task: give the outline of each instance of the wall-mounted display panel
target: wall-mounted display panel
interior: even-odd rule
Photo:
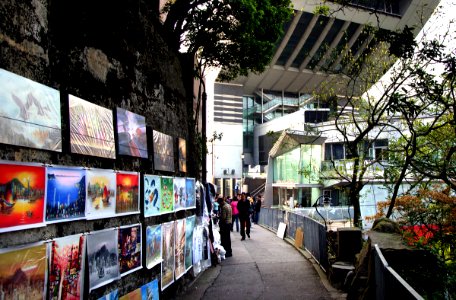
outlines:
[[[137,157],[147,158],[148,156],[147,142],[146,127],[145,117],[121,108],[117,108],[117,124],[118,146],[118,150],[120,155],[127,155]]]
[[[173,138],[170,136],[155,130],[153,132],[153,139],[154,161],[154,170],[160,170],[165,171],[174,172],[174,153]]]

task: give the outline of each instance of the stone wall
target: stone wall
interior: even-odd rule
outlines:
[[[169,51],[163,39],[157,19],[155,1],[138,0],[134,1],[99,0],[95,1],[12,0],[0,2],[0,67],[6,70],[59,90],[61,99],[62,133],[62,153],[0,144],[0,160],[34,162],[57,165],[94,167],[163,175],[194,176],[195,172],[190,169],[187,174],[159,172],[153,169],[152,148],[152,129],[177,137],[189,139],[187,116],[186,90],[184,84],[183,73],[178,56]],[[107,159],[70,153],[69,134],[68,93],[114,111],[117,106],[144,116],[147,124],[149,157],[145,159],[117,155],[117,159]],[[76,221],[48,225],[44,227],[0,234],[0,248],[13,246],[75,234],[141,222],[144,226],[160,223],[194,214],[194,210],[144,219],[143,214],[90,221]],[[111,290],[119,287],[119,294],[123,295],[158,277],[161,269],[157,266],[151,270],[142,269],[112,283],[88,293],[87,287],[85,293],[91,299],[96,299]]]

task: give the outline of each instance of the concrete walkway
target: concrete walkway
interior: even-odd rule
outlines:
[[[188,289],[185,294],[176,299],[230,299],[282,299],[346,299],[345,295],[331,287],[324,274],[312,261],[309,256],[303,254],[293,246],[278,237],[272,232],[256,224],[251,230],[251,239],[247,238],[243,242],[239,233],[233,231],[231,236],[233,256],[227,258],[218,265],[205,270]]]

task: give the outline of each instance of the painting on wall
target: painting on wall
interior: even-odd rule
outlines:
[[[195,215],[186,218],[185,233],[185,266],[186,270],[190,269],[190,268],[193,264],[192,265],[193,252],[192,254],[193,246],[193,233],[195,226],[196,222],[196,218]]]
[[[85,240],[85,236],[80,234],[56,239],[49,243],[50,247],[50,258],[49,283],[48,298],[53,300],[62,299],[83,299],[83,286],[84,282],[83,278],[84,272],[83,268],[84,264]]]
[[[186,208],[186,182],[185,178],[178,177],[174,177],[173,182],[173,187],[174,211],[176,211],[181,210]]]
[[[127,293],[127,294],[120,297],[119,300],[142,300],[141,292],[141,288],[137,288],[139,289],[136,289],[131,292]]]
[[[170,136],[160,132],[153,130],[153,140],[154,162],[154,170],[160,170],[165,171],[174,172],[174,153],[173,138]]]
[[[158,215],[162,212],[160,210],[161,206],[161,177],[154,175],[149,175],[145,174],[143,182],[144,186],[144,217],[148,217]]]
[[[86,217],[89,219],[93,219],[111,217],[115,215],[116,200],[116,173],[112,170],[93,169],[93,170],[86,170],[87,182],[86,211]]]
[[[150,269],[162,262],[162,233],[161,224],[157,224],[159,225],[147,226],[146,231],[146,268]]]
[[[154,299],[159,299],[158,280],[159,279],[154,279],[154,280],[146,284],[141,287],[141,291],[142,299],[145,300]]]
[[[116,214],[128,214],[139,213],[139,189],[140,191],[139,182],[140,174],[136,172],[118,172],[116,175],[116,186],[117,184],[116,193]]]
[[[2,133],[0,136],[0,143],[61,152],[62,148],[60,96],[59,91],[2,69],[0,69],[0,128],[2,128]]]
[[[162,253],[163,261],[161,265],[161,290],[163,291],[167,287],[174,282],[174,274],[175,240],[175,223],[173,220],[172,222],[164,223],[162,225]]]
[[[195,179],[193,178],[186,178],[185,184],[186,190],[186,208],[195,208],[196,206],[196,196]]]
[[[40,166],[15,164],[4,162],[0,162],[0,232],[11,231],[40,226],[44,226],[45,188],[45,168]]]
[[[89,102],[69,94],[70,133],[71,152],[86,155],[115,159],[116,158],[114,137],[113,118],[112,111],[108,109]]]
[[[118,290],[116,289],[110,292],[110,293],[99,298],[97,299],[100,300],[118,300],[119,298]]]
[[[87,250],[89,282],[89,289],[90,291],[120,278],[118,259],[118,252],[117,248],[118,240],[118,229],[106,229],[108,230],[96,231],[87,236]]]
[[[117,108],[117,124],[118,146],[118,150],[120,155],[127,155],[137,157],[147,158],[148,156],[147,142],[146,127],[145,117],[121,108]]]
[[[186,239],[185,235],[186,231],[186,219],[179,219],[174,223],[176,224],[175,235],[175,278],[176,280],[185,274],[186,270],[185,263],[185,247]]]
[[[2,287],[2,295],[3,299],[45,299],[45,294],[47,262],[47,247],[45,243],[16,248],[6,249],[0,249],[0,287]]]
[[[48,223],[68,221],[85,218],[86,188],[86,172],[82,168],[62,167],[46,167],[46,211],[45,218]]]
[[[186,140],[182,138],[178,138],[178,151],[179,167],[179,171],[182,172],[187,172],[186,157],[187,157],[186,148]]]
[[[142,261],[141,227],[140,223],[135,225],[131,226],[120,227],[118,231],[118,251],[120,272],[122,276],[126,275],[135,271],[142,267],[141,259]]]
[[[173,178],[171,177],[161,177],[161,202],[160,211],[161,213],[165,213],[172,212],[174,208],[173,203],[174,203]]]

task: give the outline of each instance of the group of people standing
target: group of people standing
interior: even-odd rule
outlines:
[[[239,193],[232,199],[219,196],[217,198],[218,210],[214,212],[218,217],[218,221],[220,230],[221,244],[224,248],[226,252],[225,256],[231,258],[232,254],[230,232],[234,231],[234,226],[236,227],[236,231],[240,233],[242,242],[246,237],[250,238],[251,219],[257,225],[262,204],[260,195],[254,201],[248,193]]]

